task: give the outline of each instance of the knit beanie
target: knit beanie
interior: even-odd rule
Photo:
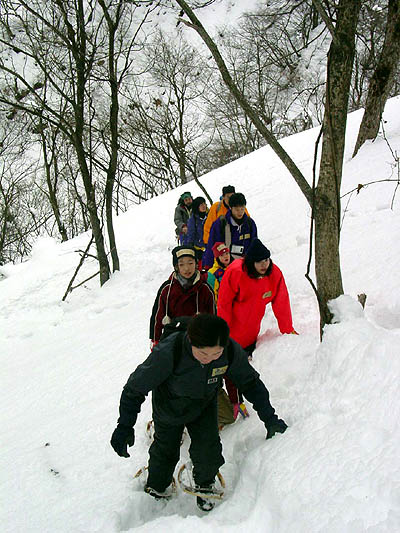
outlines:
[[[172,250],[173,266],[177,266],[178,262],[179,259],[186,256],[186,257],[190,257],[196,260],[197,262],[196,251],[193,246],[189,246],[181,245],[183,246],[178,246],[176,247]]]
[[[245,256],[246,263],[257,262],[270,258],[271,253],[266,246],[264,246],[262,242],[257,238],[252,241],[252,242]]]
[[[216,243],[212,246],[212,250],[215,258],[217,258],[225,253],[229,253],[230,250],[229,249],[226,245],[225,243],[221,242],[214,242]]]
[[[186,198],[191,198],[192,196],[190,192],[185,192],[183,193],[182,193],[179,199],[179,202],[183,202]]]
[[[235,193],[235,187],[231,185],[227,185],[229,186],[224,186],[222,189],[222,196],[226,195],[224,194]]]
[[[241,193],[234,193],[229,199],[229,205],[232,209],[232,207],[244,206],[246,205],[246,201],[245,196]]]

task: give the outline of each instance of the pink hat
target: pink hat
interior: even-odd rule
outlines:
[[[229,253],[230,251],[229,249],[224,242],[217,242],[212,246],[212,250],[215,258],[217,258],[225,253]]]

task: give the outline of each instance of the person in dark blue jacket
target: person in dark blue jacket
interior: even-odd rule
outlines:
[[[246,207],[246,201],[245,196],[241,193],[234,193],[229,199],[229,204],[230,208],[225,215],[218,218],[213,224],[211,228],[207,245],[203,258],[202,267],[208,269],[213,265],[214,258],[212,249],[215,242],[224,242],[228,247],[233,259],[243,258],[251,243],[257,236],[257,228],[254,220],[247,215],[245,211]]]
[[[215,315],[199,314],[189,320],[186,332],[172,333],[155,347],[147,359],[132,373],[123,389],[120,401],[118,424],[111,438],[111,446],[120,457],[130,457],[126,447],[134,445],[134,427],[142,404],[151,390],[155,438],[149,450],[148,475],[145,491],[156,498],[168,498],[171,494],[170,487],[176,465],[179,459],[182,434],[185,426],[191,439],[189,452],[193,465],[193,477],[199,492],[210,492],[219,469],[224,463],[217,419],[217,395],[224,375],[228,376],[253,406],[266,428],[268,438],[285,431],[287,427],[286,423],[276,415],[269,399],[269,393],[256,370],[249,364],[247,355],[238,343],[229,337],[229,328],[225,320]]]
[[[192,213],[187,222],[187,231],[183,241],[184,245],[192,246],[196,249],[198,261],[201,261],[205,246],[203,239],[203,231],[204,223],[207,217],[207,207],[205,199],[202,197],[196,197],[192,203]],[[201,270],[201,263],[200,268]]]

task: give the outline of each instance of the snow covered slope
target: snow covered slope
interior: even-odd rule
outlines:
[[[287,432],[266,442],[264,427],[252,410],[250,418],[225,429],[221,434],[226,462],[222,469],[228,487],[226,499],[206,516],[196,509],[194,499],[182,493],[168,504],[157,502],[143,492],[133,474],[147,462],[146,422],[151,418],[150,399],[146,400],[136,426],[136,442],[129,459],[118,458],[108,443],[116,423],[120,392],[130,373],[148,355],[148,320],[157,288],[171,274],[171,249],[174,245],[173,211],[179,196],[186,188],[196,196],[201,193],[194,183],[137,206],[115,220],[122,269],[101,290],[96,279],[75,290],[64,303],[60,301],[79,260],[77,250],[85,248],[90,237],[83,235],[63,245],[46,238],[38,239],[29,262],[0,267],[6,278],[0,282],[1,412],[1,530],[6,533],[151,531],[254,532],[392,533],[400,530],[399,384],[400,364],[400,197],[393,182],[377,183],[345,197],[341,252],[345,295],[332,303],[338,323],[327,327],[323,342],[319,343],[317,304],[304,275],[307,263],[310,211],[296,184],[270,148],[265,147],[203,177],[202,181],[215,200],[223,185],[232,184],[247,197],[249,211],[259,227],[259,236],[272,251],[272,257],[284,273],[288,285],[298,336],[280,336],[271,308],[267,310],[253,363],[270,390],[273,405],[290,426]],[[342,194],[364,183],[400,176],[391,151],[400,153],[400,97],[387,102],[385,130],[390,146],[382,136],[363,147],[354,161],[350,159],[362,112],[350,115]],[[284,139],[283,144],[310,181],[317,129]],[[82,281],[96,271],[97,264],[88,261],[79,276]],[[362,291],[368,295],[365,312],[355,299]],[[182,462],[188,459],[188,441],[182,445]]]

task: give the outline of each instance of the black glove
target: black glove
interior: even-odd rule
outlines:
[[[111,445],[117,454],[122,457],[130,457],[130,456],[127,450],[127,446],[132,447],[135,440],[135,436],[134,429],[129,427],[118,424],[112,435],[111,440]]]
[[[288,427],[286,423],[281,419],[277,419],[273,421],[267,425],[267,434],[266,439],[272,438],[275,434],[276,433],[284,433]]]

